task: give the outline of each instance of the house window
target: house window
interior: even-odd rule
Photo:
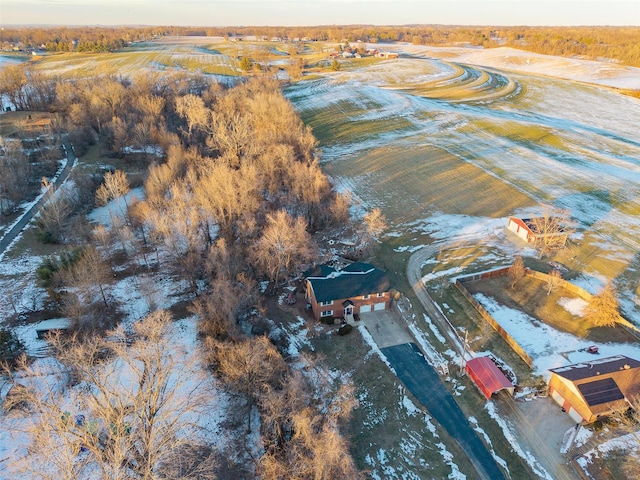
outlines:
[[[384,297],[384,293],[377,293],[377,297],[380,298],[380,297]]]
[[[363,299],[369,299],[370,295],[368,294],[364,295],[363,294]]]
[[[328,301],[320,302],[320,306],[326,306],[331,305],[333,304],[333,300]]]
[[[322,311],[320,315],[322,317],[329,316],[333,315],[333,310],[328,310],[326,311]]]

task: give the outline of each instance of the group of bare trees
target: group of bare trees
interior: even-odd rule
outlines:
[[[284,359],[284,342],[277,347],[268,337],[270,322],[257,323],[263,311],[257,287],[258,280],[268,280],[275,288],[318,257],[311,235],[322,228],[348,222],[349,197],[336,193],[318,165],[315,140],[273,81],[255,78],[228,90],[199,77],[150,75],[126,79],[100,77],[90,80],[55,81],[53,106],[60,113],[62,127],[85,132],[113,154],[123,153],[125,146],[159,145],[166,156],[148,158],[149,168],[144,173],[144,200],[128,199],[131,175],[119,170],[104,174],[98,187],[68,195],[53,191],[41,212],[40,228],[56,235],[59,242],[80,245],[76,250],[45,261],[38,272],[60,314],[70,319],[78,336],[51,339],[67,385],[31,382],[40,375],[25,364],[15,375],[15,381],[22,386],[14,396],[27,410],[25,422],[34,442],[49,449],[39,456],[26,455],[16,467],[20,471],[39,471],[42,478],[81,478],[91,471],[104,478],[212,478],[213,456],[209,446],[186,435],[196,432],[188,419],[202,402],[201,390],[191,392],[186,405],[175,401],[181,382],[194,383],[193,368],[183,365],[169,347],[170,317],[164,312],[154,312],[155,304],[149,292],[149,318],[134,324],[134,332],[106,331],[114,325],[115,300],[110,292],[117,262],[128,261],[141,292],[147,276],[158,270],[170,270],[187,278],[194,301],[188,309],[199,317],[199,329],[204,338],[204,361],[226,389],[246,403],[247,429],[252,430],[250,419],[258,413],[263,450],[246,447],[257,476],[267,479],[306,478],[359,478],[340,428],[354,406],[352,386],[333,383],[325,369],[306,358],[312,373],[305,376]],[[70,234],[72,198],[107,207],[111,217],[108,225]],[[368,216],[361,234],[369,242],[377,238],[385,226],[384,217],[377,210]]]
[[[5,409],[18,407],[27,414],[22,417],[21,426],[29,435],[30,443],[21,446],[25,452],[10,468],[13,475],[28,473],[35,478],[49,479],[72,478],[137,479],[177,478],[215,479],[213,451],[206,444],[195,420],[198,416],[208,414],[204,409],[209,402],[208,381],[198,364],[195,352],[177,351],[171,337],[171,317],[166,311],[159,311],[134,324],[132,333],[120,327],[108,336],[76,337],[69,339],[58,335],[49,338],[63,371],[43,382],[51,374],[43,364],[25,364],[16,372],[8,372],[19,387],[14,389],[4,405]]]
[[[306,375],[287,366],[281,355],[266,337],[257,337],[234,343],[208,342],[209,357],[220,377],[232,390],[243,395],[247,403],[247,427],[250,432],[252,407],[256,405],[260,415],[262,440],[264,452],[257,462],[257,470],[261,478],[270,480],[315,478],[320,479],[340,478],[347,480],[362,478],[349,454],[347,442],[340,432],[340,422],[349,418],[352,410],[357,404],[353,385],[348,381],[335,385],[327,369],[309,357],[304,357]]]

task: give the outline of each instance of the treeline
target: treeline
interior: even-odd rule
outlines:
[[[347,39],[350,43],[359,41],[372,43],[385,42],[406,42],[434,46],[480,46],[487,48],[506,46],[544,54],[564,56],[576,56],[596,60],[614,61],[627,65],[640,67],[640,27],[538,27],[516,26],[459,26],[427,25],[397,26],[356,26],[283,27],[248,27],[233,29],[211,29],[206,32],[210,35],[253,35],[266,38],[299,39],[308,38],[313,40],[339,42]]]
[[[149,40],[156,37],[168,34],[167,28],[159,27],[45,27],[41,28],[27,27],[9,27],[3,29],[0,38],[0,45],[5,49],[16,46],[24,50],[33,50],[43,48],[52,52],[111,52],[122,48],[134,42]]]
[[[163,36],[219,36],[230,38],[241,36],[254,36],[260,39],[301,40],[339,42],[346,40],[353,42],[359,41],[372,43],[385,42],[402,42],[438,46],[454,46],[467,45],[488,48],[507,46],[543,54],[566,56],[576,56],[596,60],[612,61],[627,65],[640,67],[640,28],[600,26],[568,27],[486,26],[409,25],[405,26],[334,25],[328,26],[293,27],[181,27],[177,26],[151,27],[106,27],[4,28],[0,43],[20,44],[26,48],[37,48],[43,45],[50,51],[113,51],[137,41],[142,41]]]

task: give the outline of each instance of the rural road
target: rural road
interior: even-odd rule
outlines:
[[[9,230],[8,230],[0,240],[0,255],[4,254],[6,250],[13,241],[29,223],[40,207],[46,200],[45,196],[42,196],[36,203],[32,205],[30,209],[25,212],[20,220]],[[57,187],[64,183],[71,171],[76,158],[71,144],[70,144],[66,135],[64,135],[62,141],[67,157],[67,163],[55,180],[54,185]]]
[[[541,438],[536,429],[536,425],[528,421],[521,411],[516,401],[509,397],[503,407],[510,413],[509,418],[518,432],[518,440],[532,451],[537,461],[550,473],[554,480],[574,480],[579,478],[573,468],[566,464],[562,454],[558,451],[551,451],[545,440]],[[407,264],[407,277],[415,293],[431,320],[435,322],[441,333],[445,335],[449,342],[461,356],[465,350],[463,341],[448,320],[435,305],[422,280],[422,267],[426,261],[436,256],[441,249],[451,244],[439,244],[426,246],[413,253]]]

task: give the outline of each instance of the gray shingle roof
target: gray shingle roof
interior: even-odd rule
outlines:
[[[329,275],[323,278],[318,278],[315,276],[307,276],[308,281],[311,283],[317,302],[325,302],[351,298],[365,295],[385,292],[390,289],[390,283],[386,273],[367,263],[357,262],[346,267],[342,270]]]

